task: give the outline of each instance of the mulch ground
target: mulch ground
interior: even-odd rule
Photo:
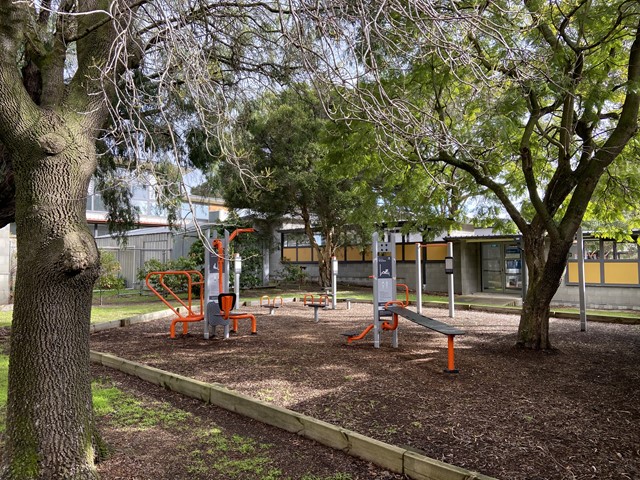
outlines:
[[[391,348],[389,334],[384,334],[381,348],[373,349],[370,336],[348,347],[341,332],[363,329],[372,319],[372,305],[357,304],[349,311],[340,303],[337,310],[320,311],[320,323],[313,323],[313,310],[298,303],[288,303],[271,316],[257,306],[243,309],[258,315],[258,335],[250,335],[248,320],[240,320],[240,332],[228,340],[203,340],[201,323],[190,326],[191,334],[172,340],[168,337],[169,321],[157,321],[97,333],[92,336],[92,349],[108,353],[204,381],[220,383],[232,389],[399,446],[409,447],[434,458],[502,479],[640,479],[640,326],[590,323],[587,332],[580,332],[578,321],[552,319],[550,328],[555,354],[531,352],[514,348],[518,316],[458,310],[453,321],[446,310],[424,309],[424,314],[464,329],[468,334],[456,338],[456,366],[461,373],[445,374],[447,337],[401,319],[399,349]],[[351,473],[352,478],[397,478],[360,462]],[[133,380],[140,393],[160,395],[158,388]],[[286,443],[285,451],[321,448],[311,442],[312,447]],[[340,471],[356,461],[346,458],[333,471]],[[298,437],[286,436],[274,442],[304,441]],[[299,467],[291,466],[292,478],[302,478]],[[304,459],[306,467],[313,466],[315,455]],[[103,478],[148,478],[141,472],[140,477],[107,476]],[[250,423],[249,430],[264,428]],[[234,416],[231,425],[242,421]]]

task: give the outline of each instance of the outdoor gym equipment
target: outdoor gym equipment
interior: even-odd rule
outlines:
[[[202,274],[198,271],[169,271],[159,272],[148,272],[144,282],[152,292],[176,314],[176,318],[172,322],[170,326],[170,337],[175,339],[175,328],[177,323],[182,323],[183,334],[188,334],[188,323],[204,320],[203,308],[204,302],[204,282]],[[186,304],[165,282],[165,277],[170,276],[186,276],[187,280],[187,299]],[[163,293],[155,288],[152,283],[153,277],[157,277],[157,281],[162,290],[183,307],[185,311],[182,312],[168,301],[164,297]],[[199,301],[199,308],[196,312],[193,302],[192,290],[196,286],[200,286]]]
[[[205,249],[205,266],[204,297],[207,304],[204,331],[204,338],[209,340],[210,332],[210,327],[215,327],[218,318],[208,313],[216,311],[216,307],[210,304],[219,302],[218,295],[229,291],[229,259],[227,255],[229,244],[238,234],[254,232],[253,228],[236,229],[231,235],[226,229],[224,233],[224,239],[217,239],[217,232],[213,231],[213,237],[210,241],[210,231],[206,231],[207,241],[211,243],[211,249]],[[233,323],[233,333],[238,331],[238,319],[251,319],[251,334],[257,334],[257,323],[254,315],[235,311],[230,311],[228,319]],[[234,268],[236,276],[234,299],[239,293],[239,276],[241,268],[241,262],[237,256],[234,260]],[[224,339],[229,338],[229,324],[224,326]]]
[[[398,348],[398,318],[401,316],[419,325],[448,336],[448,364],[444,372],[449,373],[457,373],[454,362],[454,339],[456,335],[461,335],[465,332],[447,324],[422,315],[406,308],[408,304],[408,286],[401,284],[397,284],[396,272],[395,245],[395,237],[393,233],[387,233],[387,241],[380,241],[376,231],[372,239],[373,267],[373,289],[374,323],[368,326],[360,333],[345,333],[348,344],[363,339],[372,329],[374,333],[374,347],[379,349],[381,331],[392,331],[392,348]],[[401,285],[406,288],[406,303],[396,300],[396,288]],[[381,318],[391,316],[393,321],[389,322]]]
[[[303,305],[309,307],[314,308],[314,322],[319,323],[319,309],[322,308],[324,309],[328,307],[328,299],[329,295],[325,293],[316,294],[310,293],[305,293],[303,299]]]
[[[269,308],[269,314],[274,315],[277,308],[283,307],[283,298],[280,296],[275,296],[272,300],[269,295],[263,295],[260,299],[260,306],[262,307]],[[279,299],[279,304],[278,302]]]
[[[318,294],[310,293],[305,293],[303,302],[305,306],[314,307],[314,316],[316,323],[318,320],[318,308],[328,308],[329,297],[331,300],[331,309],[335,310],[337,307],[337,285],[338,261],[336,257],[332,255],[331,260],[331,287],[326,289],[326,291]],[[352,299],[348,299],[348,309],[351,306],[350,301]],[[319,296],[319,300],[315,301],[315,296]],[[308,303],[307,297],[311,297],[311,301]]]

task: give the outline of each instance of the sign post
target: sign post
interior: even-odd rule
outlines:
[[[454,294],[454,282],[453,243],[448,241],[447,246],[447,255],[445,258],[445,272],[447,276],[448,280],[447,285],[448,283],[449,310],[449,317],[453,319],[455,315]]]

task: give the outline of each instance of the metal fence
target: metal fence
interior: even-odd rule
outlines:
[[[127,288],[142,288],[144,285],[144,280],[138,280],[138,274],[148,260],[155,259],[161,262],[165,262],[170,261],[173,244],[171,237],[166,235],[156,235],[152,236],[141,236],[137,238],[129,240],[126,246],[122,247],[117,245],[113,239],[97,239],[98,248],[103,251],[112,253],[121,266],[120,276],[126,280],[125,281]]]

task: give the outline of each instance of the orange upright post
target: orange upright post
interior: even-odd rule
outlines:
[[[458,373],[458,369],[455,369],[454,360],[454,339],[455,335],[448,335],[448,368],[444,370],[447,373]]]

